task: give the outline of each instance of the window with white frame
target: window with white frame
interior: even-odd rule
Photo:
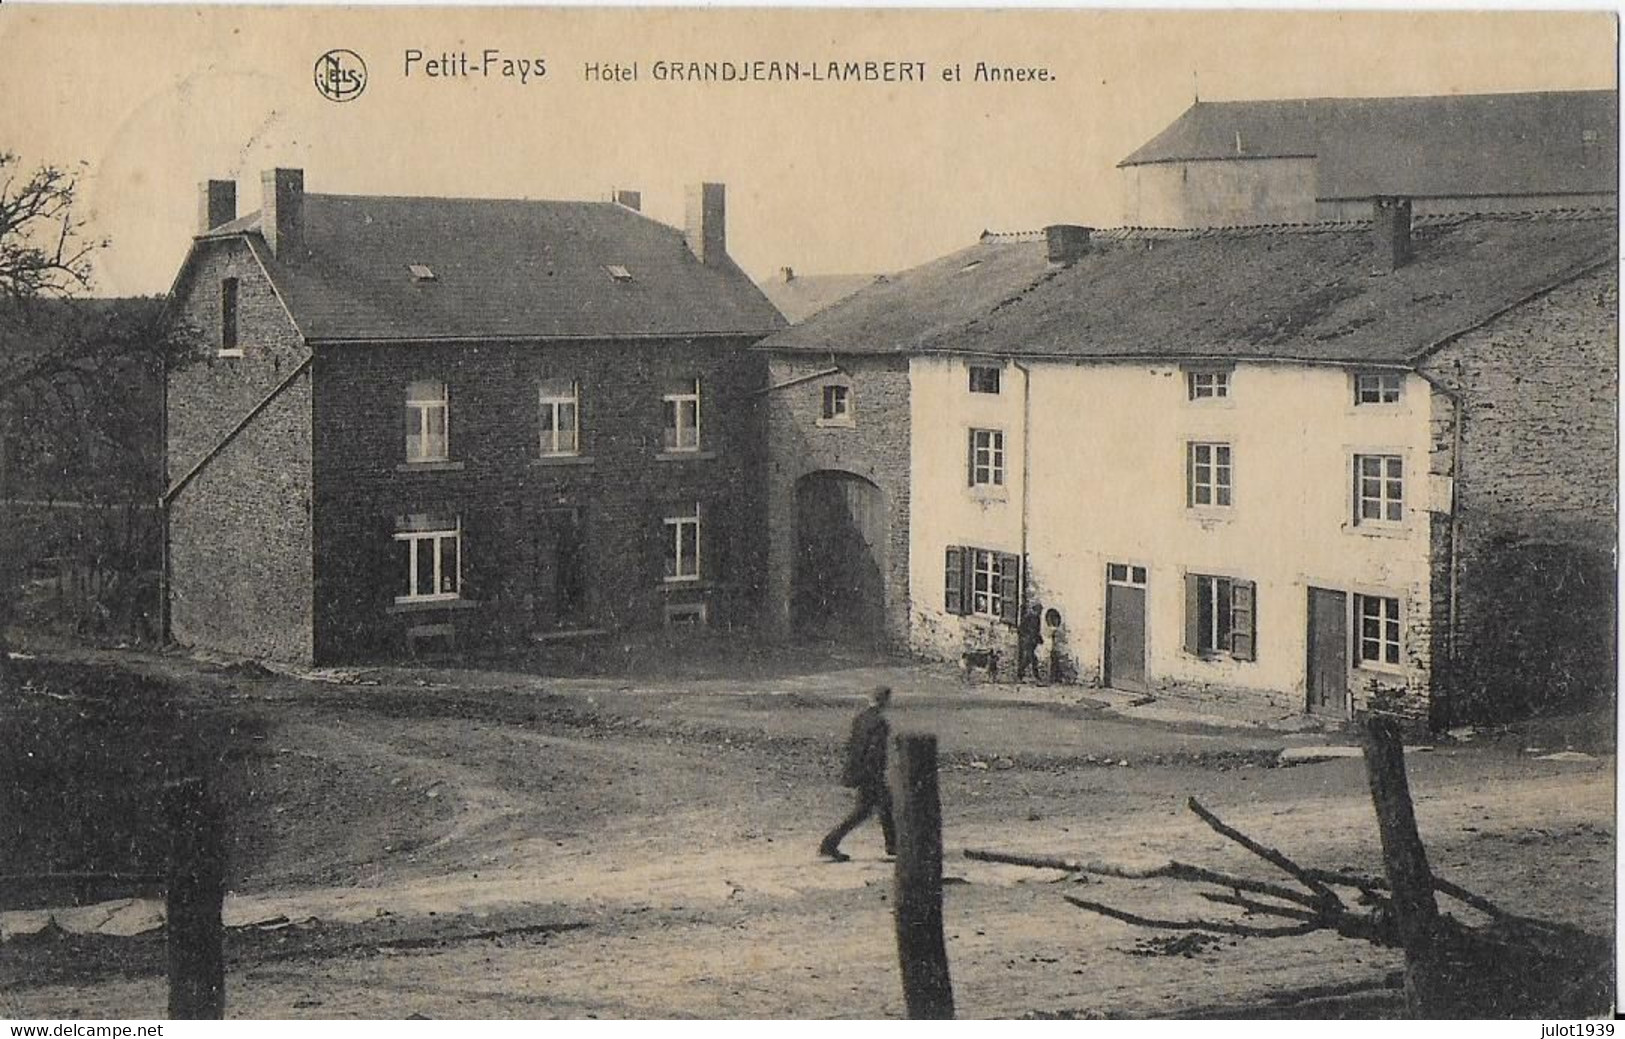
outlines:
[[[662,397],[664,413],[664,449],[668,452],[692,452],[700,450],[700,380],[696,377],[675,380],[668,382]]]
[[[1403,456],[1387,454],[1358,454],[1354,456],[1355,499],[1355,524],[1403,522],[1404,482]]]
[[[1256,633],[1255,610],[1256,585],[1252,582],[1224,576],[1188,574],[1186,578],[1186,651],[1201,656],[1228,655],[1239,660],[1256,660],[1255,649]]]
[[[404,583],[398,587],[395,602],[402,603],[442,601],[459,599],[461,586],[461,517],[416,514],[399,518],[394,539],[398,547],[398,558],[404,574]]]
[[[694,581],[700,578],[700,519],[699,506],[695,504],[678,513],[666,516],[663,521],[666,533],[664,570],[663,579],[668,582]]]
[[[977,615],[993,617],[1013,627],[1019,620],[1022,566],[1020,557],[1013,554],[967,546],[949,545],[945,553],[945,589],[944,606],[947,613],[960,616]]]
[[[822,387],[822,398],[821,421],[826,424],[852,424],[851,404],[851,388],[843,384],[831,384]]]
[[[1231,444],[1216,442],[1190,442],[1187,446],[1187,499],[1189,507],[1229,507],[1232,503],[1232,461]]]
[[[1004,613],[1003,583],[1003,558],[1000,553],[973,548],[971,596],[970,601],[970,613],[998,617],[1002,617]]]
[[[579,383],[570,379],[551,379],[542,381],[539,392],[540,412],[540,454],[544,456],[565,456],[578,454],[579,448]]]
[[[1001,390],[1001,368],[994,365],[969,365],[969,391],[973,393],[992,394],[999,394]]]
[[[973,429],[969,431],[969,482],[971,486],[1002,487],[1005,482],[1005,455],[1004,434],[1001,430]]]
[[[1374,373],[1357,373],[1354,378],[1355,405],[1374,405],[1398,403],[1401,399],[1403,375],[1396,372],[1376,372]]]
[[[1401,661],[1400,603],[1397,598],[1356,594],[1354,605],[1356,616],[1356,660],[1358,665],[1386,669],[1397,668]]]
[[[449,460],[448,417],[448,396],[446,383],[439,381],[423,380],[410,383],[407,388],[405,408],[406,458],[408,463],[444,461]]]
[[[1195,369],[1186,372],[1188,399],[1192,401],[1202,401],[1228,398],[1230,372],[1226,370],[1207,370]]]

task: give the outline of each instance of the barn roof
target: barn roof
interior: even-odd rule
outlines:
[[[1378,194],[1441,197],[1523,194],[1606,193],[1616,192],[1618,171],[1617,92],[1600,90],[1413,97],[1300,99],[1195,103],[1170,125],[1118,164],[1123,167],[1169,162],[1303,157],[1317,159],[1317,199],[1368,198]]]
[[[1094,232],[1089,252],[1068,267],[1049,263],[1043,235],[985,235],[976,244],[891,277],[760,343],[762,349],[825,353],[947,353],[1092,359],[1256,358],[1328,363],[1409,364],[1442,340],[1616,256],[1617,212],[1598,210],[1519,215],[1417,218],[1410,262],[1386,274],[1377,269],[1369,221],[1176,232],[1133,229]]]
[[[312,340],[400,341],[497,338],[589,338],[761,334],[783,326],[784,321],[751,280],[731,262],[704,265],[689,251],[682,232],[615,203],[304,194],[304,254],[274,258],[262,237],[260,213],[254,212],[199,236],[201,241],[247,236],[302,332]]]

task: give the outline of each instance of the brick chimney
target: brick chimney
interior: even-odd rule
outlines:
[[[1072,264],[1089,252],[1092,228],[1075,225],[1051,225],[1044,228],[1049,262],[1055,264]]]
[[[689,186],[687,194],[685,238],[689,248],[700,261],[707,265],[717,265],[726,261],[725,198],[725,185],[720,183],[703,183]]]
[[[612,193],[613,201],[625,208],[635,211],[641,211],[641,192],[634,190],[615,189]]]
[[[278,168],[262,172],[261,231],[273,255],[284,261],[292,260],[302,253],[304,246],[304,189],[302,169]]]
[[[1405,265],[1411,255],[1411,199],[1402,197],[1390,196],[1375,196],[1373,200],[1373,243],[1377,268],[1384,272],[1391,272]]]
[[[794,281],[796,276],[793,268],[789,266],[780,267],[780,274],[782,282],[787,283]]]
[[[198,233],[202,234],[236,219],[236,185],[234,180],[211,180],[199,184],[199,204]]]

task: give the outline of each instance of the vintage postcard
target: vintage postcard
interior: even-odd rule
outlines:
[[[20,1021],[242,1019],[1492,1018],[1568,1022],[1552,1035],[1611,1036],[1615,989],[1618,402],[1618,26],[1614,13],[45,5],[0,3],[0,1017]]]

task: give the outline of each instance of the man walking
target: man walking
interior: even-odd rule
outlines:
[[[1030,600],[1021,614],[1018,625],[1018,659],[1016,679],[1021,682],[1027,670],[1031,670],[1034,681],[1040,680],[1037,648],[1043,641],[1041,629],[1042,619],[1041,604]]]
[[[868,704],[854,718],[846,748],[841,780],[843,785],[857,789],[857,800],[853,811],[823,838],[818,853],[836,862],[847,861],[850,857],[839,850],[840,840],[874,813],[879,814],[887,855],[895,855],[895,836],[891,797],[886,781],[887,751],[889,724],[884,714],[891,697],[891,689],[882,685],[872,691]]]

